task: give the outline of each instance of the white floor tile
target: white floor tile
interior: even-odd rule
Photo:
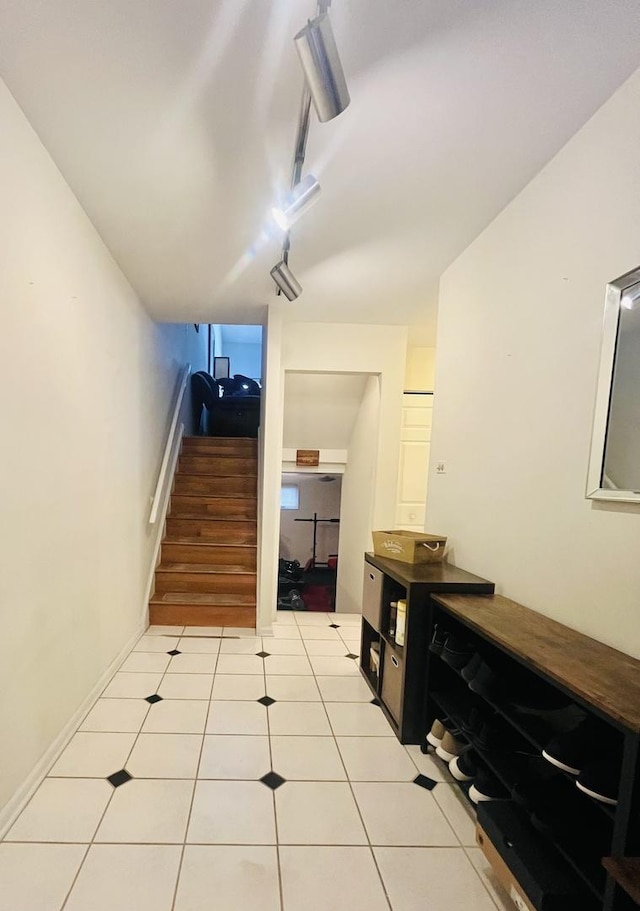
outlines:
[[[253,675],[226,675],[217,674],[214,679],[212,694],[212,700],[247,700],[254,701],[261,698],[265,695],[265,681],[263,676]]]
[[[338,676],[328,677],[319,676],[316,678],[323,698],[326,702],[361,702],[370,703],[374,696],[362,675],[342,677]]]
[[[320,782],[288,781],[275,791],[276,814],[278,827],[278,839],[280,844],[353,845],[367,844],[367,838],[349,784],[345,782]]]
[[[78,871],[86,850],[86,845],[71,845],[17,844],[1,843],[0,848],[0,911],[59,911]]]
[[[189,653],[187,654],[180,654],[172,657],[167,670],[168,674],[179,673],[214,674],[218,658],[217,654],[209,654]]]
[[[500,882],[488,861],[480,848],[465,848],[466,853],[496,905],[500,911],[514,911],[515,905],[507,892]]]
[[[346,775],[340,755],[333,737],[275,736],[271,735],[271,745],[273,769],[284,778],[288,780],[346,780]]]
[[[211,695],[213,680],[213,675],[180,673],[182,674],[166,674],[158,690],[158,694],[164,699],[199,699],[208,700]]]
[[[217,638],[210,638],[201,636],[195,637],[189,637],[185,636],[180,639],[177,648],[182,653],[218,654],[220,647],[221,639]]]
[[[125,733],[138,733],[149,709],[149,704],[143,699],[126,699],[102,698],[97,701],[80,726],[79,731]]]
[[[370,703],[352,703],[342,702],[332,703],[324,701],[334,735],[339,736],[395,736],[391,727],[380,708]]]
[[[403,747],[395,738],[381,737],[338,737],[336,740],[349,777],[352,781],[412,781],[416,776],[415,767]]]
[[[360,672],[357,660],[344,657],[311,657],[310,659],[314,674],[321,676],[360,676]]]
[[[171,650],[176,648],[180,637],[174,636],[155,636],[143,635],[138,641],[133,650],[135,652],[153,652],[166,653]]]
[[[304,644],[301,638],[295,639],[279,639],[271,637],[263,637],[263,650],[270,655],[281,655],[304,656],[307,654]]]
[[[256,637],[256,632],[255,628],[229,627],[223,627],[223,637]]]
[[[299,631],[304,641],[313,640],[326,640],[340,642],[341,640],[337,630],[330,627],[317,625],[318,626],[299,626]]]
[[[352,626],[360,629],[362,621],[361,614],[355,613],[340,613],[336,612],[332,614],[335,623],[341,626]]]
[[[73,777],[104,778],[123,768],[136,738],[135,733],[102,733],[78,732],[73,737],[50,772],[50,777]]]
[[[269,730],[272,735],[331,735],[331,730],[323,704],[319,702],[277,702],[268,708],[269,724]]]
[[[431,792],[413,783],[369,782],[353,782],[353,789],[370,841],[371,845],[417,846],[459,846],[458,839],[435,800]]]
[[[47,778],[42,783],[24,810],[5,837],[9,841],[67,842],[88,843],[92,839],[104,811],[113,794],[113,787],[106,780],[92,779],[63,779]],[[4,880],[0,892],[4,889]]]
[[[441,783],[432,791],[435,799],[450,823],[462,845],[472,847],[476,845],[475,837],[476,815],[469,803],[461,793],[457,785],[452,785],[445,783]]]
[[[341,640],[345,645],[348,652],[359,655],[360,651],[361,641],[359,637],[355,638],[350,637],[345,635],[342,630],[339,631]]]
[[[143,699],[155,693],[162,679],[162,673],[125,673],[117,672],[102,694],[103,698],[134,698]]]
[[[140,734],[127,763],[128,772],[136,778],[195,778],[203,739],[202,735],[184,734]]]
[[[262,650],[262,639],[259,637],[246,637],[237,639],[224,639],[221,641],[220,652],[221,655],[255,655]]]
[[[228,734],[267,735],[267,710],[261,703],[244,701],[220,701],[211,701],[206,730],[206,734]]]
[[[366,847],[294,846],[279,848],[284,907],[288,911],[356,911],[390,911],[370,849]]]
[[[185,848],[174,911],[200,911],[213,906],[212,901],[215,896],[215,906],[228,911],[280,911],[279,880],[276,848],[267,846],[190,845]]]
[[[185,626],[183,632],[183,637],[203,637],[207,638],[214,637],[221,637],[222,633],[222,627],[207,627]]]
[[[171,636],[182,635],[184,628],[183,626],[152,625],[145,631],[145,635],[164,635]]]
[[[182,850],[180,846],[158,845],[92,845],[65,907],[65,911],[146,911],[170,911]]]
[[[119,668],[120,672],[138,672],[163,673],[166,669],[171,659],[168,654],[138,651],[139,652],[132,652]]]
[[[261,782],[243,781],[205,781],[197,781],[187,839],[187,843],[236,844],[275,844],[275,823],[272,791]]]
[[[280,676],[267,676],[266,683],[267,695],[276,700],[287,701],[320,701],[320,695],[314,676],[295,676],[284,675]]]
[[[269,676],[281,675],[290,676],[312,676],[312,669],[307,657],[301,656],[275,655],[270,655],[264,662],[265,673]]]
[[[297,615],[297,622],[299,627],[318,626],[329,626],[333,621],[326,612],[320,612],[307,611],[301,612]]]
[[[309,656],[321,656],[344,657],[349,651],[342,640],[338,642],[333,640],[320,639],[316,640],[312,639],[305,641],[305,645],[306,651]]]
[[[182,699],[170,700],[166,699],[151,706],[142,728],[142,733],[160,733],[199,734],[204,732],[209,706],[208,701]]]
[[[301,639],[300,633],[297,626],[292,624],[275,624],[272,631],[274,638],[281,639]]]
[[[437,781],[453,782],[454,780],[444,763],[438,760],[431,754],[423,754],[420,749],[419,745],[414,744],[405,746],[406,750],[412,759],[417,769],[420,773]]]
[[[95,842],[152,843],[170,843],[183,844],[185,835],[194,785],[194,781],[180,780],[133,779],[117,788],[101,823],[95,838]]]
[[[439,906],[448,911],[495,911],[495,906],[462,848],[422,848],[376,847],[374,853],[394,911],[425,911],[425,896],[437,896]]]
[[[297,625],[296,616],[296,611],[283,611],[279,610],[281,611],[277,611],[275,624],[284,625]]]
[[[217,672],[224,675],[240,674],[243,675],[264,675],[264,669],[263,659],[255,655],[219,654]]]
[[[205,735],[198,777],[202,779],[223,779],[258,780],[271,770],[271,762],[268,737],[264,736],[226,735]]]

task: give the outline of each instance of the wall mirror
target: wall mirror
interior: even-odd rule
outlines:
[[[601,357],[594,415],[594,422],[586,496],[592,499],[629,502],[640,502],[640,267],[609,283],[606,288]]]

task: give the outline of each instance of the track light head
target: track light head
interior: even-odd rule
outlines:
[[[302,287],[293,274],[283,259],[271,269],[270,273],[275,283],[289,301],[295,300],[302,292]]]
[[[272,208],[272,216],[277,225],[284,231],[288,231],[291,226],[308,210],[318,198],[321,188],[319,183],[313,175],[309,174],[293,187],[286,199],[283,208]]]
[[[297,49],[318,118],[322,122],[329,121],[339,115],[350,104],[350,97],[328,15],[326,12],[309,22],[294,38]]]

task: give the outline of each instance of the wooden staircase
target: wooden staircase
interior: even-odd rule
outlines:
[[[257,504],[257,440],[241,438],[184,437],[172,492],[160,558],[155,575],[155,591],[150,601],[150,623],[171,625],[255,627],[256,616]]]

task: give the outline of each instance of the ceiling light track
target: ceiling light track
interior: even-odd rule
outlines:
[[[331,0],[318,0],[315,19],[310,21],[294,38],[305,77],[301,100],[295,142],[289,195],[283,206],[272,210],[274,221],[286,232],[283,240],[281,261],[273,267],[270,273],[277,286],[276,294],[283,293],[290,300],[296,299],[302,291],[300,283],[296,280],[288,266],[290,247],[290,228],[317,200],[321,188],[316,178],[310,174],[303,178],[302,173],[305,160],[312,101],[320,122],[325,122],[337,116],[350,104],[350,98],[328,15]]]

